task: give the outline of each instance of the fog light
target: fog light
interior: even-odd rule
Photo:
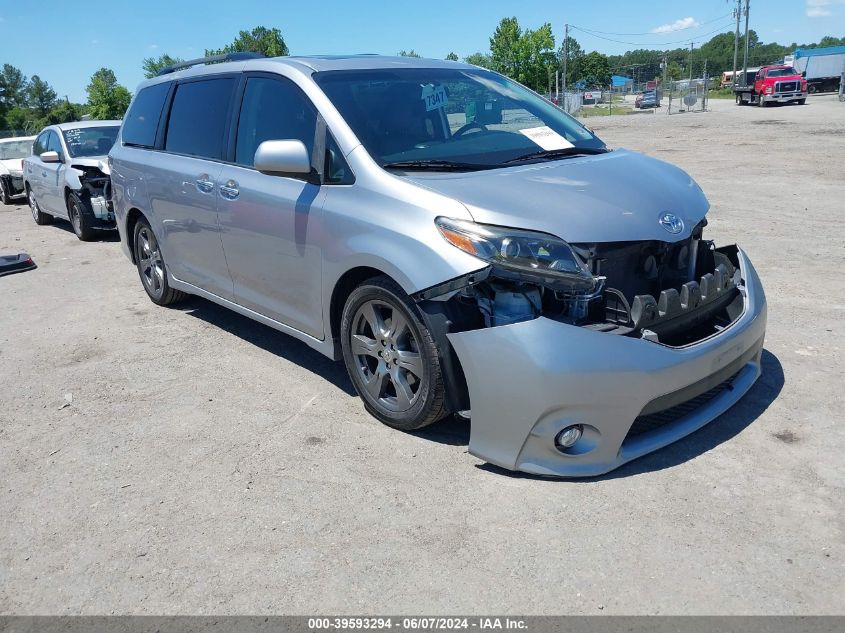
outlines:
[[[566,449],[571,447],[581,438],[583,431],[583,426],[579,424],[567,427],[560,431],[555,438],[555,445],[560,449]]]

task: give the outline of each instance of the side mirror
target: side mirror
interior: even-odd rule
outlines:
[[[46,151],[48,152],[41,153],[39,157],[43,163],[58,163],[62,162],[61,158],[58,152],[54,151]]]
[[[254,157],[254,166],[259,172],[271,175],[305,175],[310,174],[312,170],[310,157],[304,144],[298,140],[271,140],[262,142],[258,147]]]

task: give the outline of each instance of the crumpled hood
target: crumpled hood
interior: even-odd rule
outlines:
[[[0,160],[0,173],[8,173],[12,172],[19,173],[22,171],[21,162],[22,159],[18,158],[10,159]]]
[[[699,186],[684,171],[667,163],[628,150],[617,150],[606,154],[479,172],[441,174],[412,172],[409,177],[414,183],[463,202],[476,222],[547,232],[573,243],[652,240],[674,242],[687,238],[695,226],[706,214],[709,204]],[[684,220],[684,229],[678,234],[670,234],[659,222],[660,216],[669,211]]]
[[[105,154],[104,156],[84,157],[75,158],[71,159],[71,167],[78,166],[76,165],[87,167],[96,167],[106,175],[110,175],[110,168],[108,164],[108,158]]]

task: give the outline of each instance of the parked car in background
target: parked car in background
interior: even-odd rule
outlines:
[[[102,230],[115,228],[114,215],[110,200],[110,172],[106,157],[118,134],[121,121],[85,121],[59,124],[44,128],[32,144],[32,153],[23,162],[24,187],[34,219],[38,225],[48,224],[56,217],[68,219],[80,240],[91,240]]]
[[[10,204],[15,199],[25,196],[22,172],[22,160],[30,154],[34,136],[16,137],[0,139],[0,204]]]
[[[640,109],[660,107],[660,102],[656,91],[647,91],[642,94],[637,96],[635,100],[635,107]]]
[[[597,475],[668,444],[707,424],[740,399],[760,375],[767,309],[762,286],[747,255],[734,245],[717,247],[703,236],[709,203],[697,183],[679,168],[634,152],[611,149],[585,126],[532,91],[495,72],[461,63],[403,57],[351,56],[251,59],[238,55],[181,63],[139,86],[111,155],[116,219],[124,252],[136,266],[140,282],[154,304],[168,305],[194,293],[295,337],[333,359],[342,360],[367,410],[386,425],[403,430],[420,429],[456,411],[471,418],[470,453],[501,467],[545,475]]]

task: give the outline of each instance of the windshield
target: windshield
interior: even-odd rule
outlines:
[[[484,168],[497,166],[532,153],[570,148],[603,149],[604,143],[573,118],[529,90],[497,74],[485,70],[415,68],[320,72],[313,75],[316,81],[342,115],[371,156],[382,165],[393,163],[445,161]]]
[[[0,141],[0,160],[23,158],[28,156],[32,147],[32,140],[27,140],[25,141],[12,141],[4,142]]]
[[[64,130],[63,134],[71,157],[90,157],[107,155],[114,143],[118,134],[119,126],[113,126],[75,128]]]
[[[767,77],[774,77],[793,76],[799,74],[793,67],[789,67],[787,68],[782,68],[770,69],[767,73]]]

